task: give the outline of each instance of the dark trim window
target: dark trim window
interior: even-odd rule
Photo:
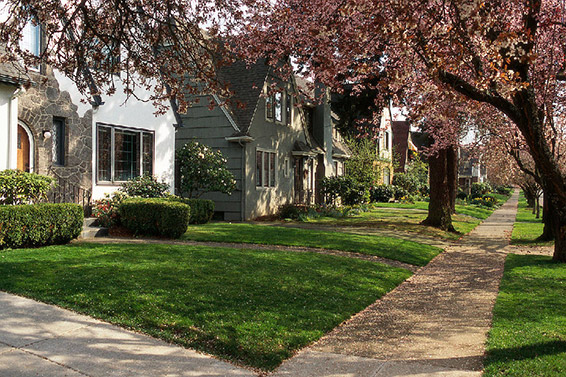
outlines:
[[[276,122],[281,123],[290,124],[291,122],[290,96],[288,95],[284,96],[282,92],[275,92],[265,98],[265,115],[267,120]],[[288,97],[286,101],[284,97]]]
[[[151,131],[126,128],[97,123],[97,181],[110,183],[127,181],[129,179],[145,174],[153,174],[154,148],[154,133]]]
[[[54,165],[64,166],[65,162],[65,140],[66,142],[65,133],[65,119],[61,118],[53,118],[52,143],[52,161]]]
[[[283,118],[283,96],[281,92],[278,92],[274,94],[274,99],[273,104],[274,102],[274,110],[275,120],[278,122],[282,122]]]
[[[275,171],[276,161],[276,153],[268,151],[260,150],[256,150],[256,187],[275,187],[276,183],[276,175]]]
[[[273,121],[274,115],[273,96],[269,96],[265,98],[267,99],[266,100],[265,104],[266,108],[266,118]]]

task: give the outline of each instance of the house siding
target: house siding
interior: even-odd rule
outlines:
[[[243,188],[242,173],[242,147],[236,143],[228,142],[225,138],[233,134],[235,130],[222,110],[218,106],[211,110],[205,105],[205,101],[201,101],[188,109],[187,114],[182,115],[183,123],[183,127],[179,128],[176,133],[175,150],[180,149],[185,144],[193,139],[195,139],[213,149],[220,150],[227,160],[227,168],[233,174],[236,181],[236,190],[230,195],[223,194],[219,192],[215,192],[205,193],[201,198],[215,201],[215,211],[223,213],[224,220],[229,221],[238,221],[243,220],[242,211],[242,192]]]
[[[294,201],[294,178],[292,168],[294,161],[292,153],[296,141],[306,142],[305,131],[301,122],[301,114],[299,108],[293,108],[292,113],[293,117],[289,125],[265,120],[265,98],[260,98],[249,132],[254,141],[246,145],[246,180],[247,184],[245,214],[246,220],[276,213],[280,206]],[[256,187],[256,153],[258,149],[276,152],[276,182],[275,187]],[[291,162],[291,171],[288,178],[284,176],[284,164],[285,158],[289,158]]]

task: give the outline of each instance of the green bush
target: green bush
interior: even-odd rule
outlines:
[[[370,189],[370,198],[371,202],[389,202],[393,198],[395,194],[395,190],[393,186],[383,184],[375,186]]]
[[[476,182],[477,183],[472,183],[471,188],[471,197],[474,198],[482,197],[484,195],[489,194],[492,190],[492,189],[489,183],[485,182],[484,183],[480,183]]]
[[[81,232],[83,225],[83,210],[81,206],[76,204],[60,204],[40,203],[42,204],[26,205],[0,206],[0,249],[7,248],[12,248],[33,247],[65,243],[77,237]]]
[[[295,219],[293,220],[299,219],[301,215],[305,216],[308,212],[307,206],[303,205],[298,205],[290,203],[283,205],[279,207],[278,214],[279,219]]]
[[[400,188],[406,192],[411,195],[419,194],[420,188],[420,182],[415,176],[404,173],[396,173],[393,178],[392,185]]]
[[[393,188],[394,195],[394,199],[398,201],[405,200],[411,200],[412,193],[402,187],[398,186],[392,186]]]
[[[180,192],[185,196],[192,198],[198,197],[207,192],[216,191],[227,194],[231,194],[236,188],[236,182],[233,175],[226,167],[227,161],[219,150],[215,151],[208,147],[193,140],[186,144],[180,149],[176,151],[176,156],[180,174],[179,183]]]
[[[156,178],[148,174],[144,174],[146,175],[136,177],[122,183],[120,190],[125,193],[129,196],[133,197],[154,198],[158,198],[166,196],[167,190],[169,189],[169,185],[164,182],[158,182]]]
[[[508,186],[503,185],[499,185],[494,188],[494,189],[498,194],[503,195],[510,195],[513,190],[513,188]]]
[[[458,188],[457,199],[463,200],[467,200],[468,198],[468,196],[466,192],[460,188]]]
[[[480,197],[476,197],[471,200],[471,204],[473,204],[487,207],[491,208],[498,204],[498,200],[492,195],[487,194]]]
[[[30,173],[17,170],[5,170],[0,172],[0,204],[12,205],[13,204],[32,204],[40,200],[45,198],[52,185],[55,182],[53,178],[33,173]]]
[[[193,199],[183,198],[175,196],[171,196],[167,198],[172,201],[180,202],[186,204],[190,206],[190,217],[189,224],[204,224],[209,222],[212,218],[214,214],[214,210],[215,206],[213,200],[197,199]]]
[[[163,236],[171,238],[178,238],[186,232],[189,223],[190,215],[190,209],[189,205],[182,203],[160,198],[131,198],[123,201],[120,205],[119,210],[122,224],[137,235],[154,235]]]
[[[321,192],[324,196],[327,204],[335,204],[336,200],[339,196],[342,200],[342,204],[351,205],[361,204],[369,201],[369,193],[364,184],[358,182],[350,176],[339,176],[337,177],[325,177],[321,182]]]

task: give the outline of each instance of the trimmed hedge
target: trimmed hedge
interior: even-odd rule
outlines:
[[[136,234],[147,235],[157,235],[172,238],[178,238],[186,232],[188,227],[191,209],[189,205],[183,203],[160,198],[131,198],[123,201],[120,205],[119,210],[121,217],[121,223],[127,228]]]
[[[186,204],[190,206],[190,217],[189,224],[203,224],[207,223],[212,219],[214,212],[215,206],[213,200],[199,199],[193,199],[178,197],[170,197],[169,200],[176,202],[180,202]]]
[[[0,206],[0,249],[7,248],[13,248],[34,247],[65,243],[79,236],[82,230],[84,217],[83,210],[79,204],[57,204],[41,203],[43,204],[25,205],[6,205]]]

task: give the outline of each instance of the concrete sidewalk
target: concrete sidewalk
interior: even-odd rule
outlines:
[[[517,209],[518,191],[514,191],[512,198],[462,240],[460,244],[449,248],[397,288],[328,334],[311,346],[301,351],[298,355],[282,364],[273,377],[302,377],[321,376],[344,377],[387,377],[391,376],[477,377],[481,376],[487,333],[491,325],[492,312],[503,271],[506,249]]]
[[[125,330],[86,316],[24,298],[0,292],[0,377],[41,376],[54,377],[71,376],[257,376],[253,372],[236,367],[230,364],[199,353],[166,343],[147,336]]]

